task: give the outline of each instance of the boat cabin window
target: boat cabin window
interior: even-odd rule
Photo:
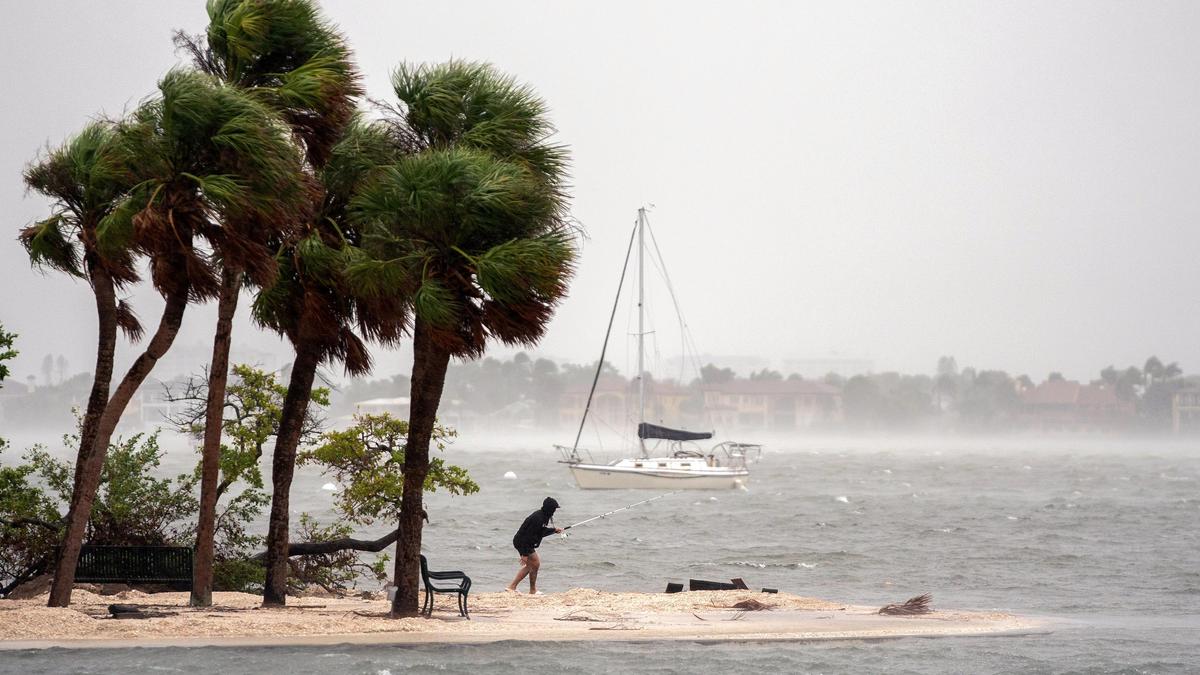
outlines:
[[[681,463],[680,467],[681,466],[683,468],[690,468],[690,463]]]
[[[637,468],[642,468],[643,466],[644,465],[640,462],[635,462],[634,467]]]

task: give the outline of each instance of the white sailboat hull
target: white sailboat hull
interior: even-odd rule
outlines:
[[[705,490],[727,490],[742,487],[748,481],[749,473],[745,468],[725,467],[708,467],[685,470],[634,468],[610,465],[573,463],[569,467],[580,489],[651,489],[674,490],[684,489]]]

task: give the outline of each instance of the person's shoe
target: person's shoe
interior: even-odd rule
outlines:
[[[504,592],[512,594],[516,594],[517,593],[516,589],[505,587]]]
[[[535,592],[530,593],[530,595],[535,596],[540,596],[545,595],[542,591],[537,591]]]

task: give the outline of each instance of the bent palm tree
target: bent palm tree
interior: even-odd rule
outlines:
[[[401,521],[395,572],[397,589],[392,615],[411,615],[417,611],[422,495],[429,466],[429,446],[450,357],[475,358],[483,353],[490,338],[512,345],[536,344],[566,290],[576,255],[573,234],[566,225],[566,149],[547,141],[553,133],[544,104],[532,91],[484,64],[452,62],[432,67],[400,67],[392,81],[401,105],[391,119],[393,140],[404,157],[380,170],[357,195],[351,209],[366,235],[348,274],[356,289],[367,297],[390,301],[390,319],[400,327],[411,322],[414,345],[409,435],[406,446]]]
[[[110,255],[102,255],[97,246],[97,228],[131,186],[129,173],[123,167],[116,148],[117,134],[113,123],[96,122],[25,170],[24,179],[28,187],[52,199],[52,216],[22,230],[19,237],[35,267],[56,270],[88,281],[95,299],[98,324],[97,351],[93,382],[82,421],[76,463],[74,491],[78,491],[85,460],[92,450],[98,424],[108,400],[113,370],[118,327],[123,329],[129,339],[136,341],[142,332],[137,318],[124,300],[117,301],[116,293],[140,280],[129,250],[113,250]]]
[[[159,84],[161,96],[141,105],[130,118],[119,125],[116,149],[133,185],[96,227],[97,247],[102,256],[113,257],[128,249],[149,258],[152,283],[166,302],[160,322],[143,353],[139,355],[105,405],[70,504],[50,598],[51,607],[69,604],[75,569],[111,435],[130,399],[175,339],[188,301],[212,298],[220,287],[210,256],[196,245],[201,238],[214,248],[224,235],[217,224],[225,218],[251,214],[262,220],[288,217],[301,193],[294,184],[301,163],[285,130],[261,104],[205,75],[187,71],[171,71]]]
[[[324,21],[310,0],[282,0],[268,3],[255,0],[217,0],[208,4],[209,25],[204,36],[176,35],[176,44],[189,52],[198,68],[255,97],[281,115],[304,150],[311,166],[322,166],[354,110],[354,100],[362,91],[344,39]],[[222,273],[212,357],[208,369],[207,403],[202,454],[201,487],[191,599],[192,606],[211,606],[215,528],[225,395],[233,320],[244,276],[261,288],[271,285],[277,272],[274,255],[279,243],[298,239],[304,215],[285,221],[260,222],[250,214],[221,223],[227,240],[216,248]],[[320,200],[315,188],[309,199],[310,205]]]
[[[379,321],[390,301],[384,298],[371,305],[352,294],[343,274],[346,252],[362,238],[345,214],[351,194],[376,167],[394,158],[386,127],[355,119],[349,124],[340,143],[332,148],[328,160],[318,175],[324,194],[320,210],[308,225],[302,238],[283,247],[278,262],[280,273],[275,284],[263,290],[254,303],[255,320],[287,337],[297,352],[282,410],[272,465],[273,491],[266,552],[267,571],[263,604],[270,607],[286,605],[290,490],[300,435],[316,370],[321,363],[342,363],[348,373],[358,375],[370,371],[370,355],[354,329],[356,325],[370,337],[386,344],[396,341],[400,331],[389,321]]]

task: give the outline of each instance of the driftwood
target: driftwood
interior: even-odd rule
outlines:
[[[167,617],[175,614],[171,612],[145,611],[142,606],[126,604],[112,604],[108,606],[108,611],[112,619],[143,619]]]
[[[755,599],[748,599],[736,603],[731,606],[731,608],[747,611],[768,611],[772,609],[772,607]]]
[[[737,586],[732,583],[711,581],[695,579],[689,579],[689,591],[705,591],[728,590],[737,590]]]
[[[879,609],[877,613],[883,615],[895,615],[906,616],[926,614],[931,613],[933,610],[930,604],[932,600],[932,596],[929,592],[921,595],[911,598],[903,603],[897,604],[889,604]]]

